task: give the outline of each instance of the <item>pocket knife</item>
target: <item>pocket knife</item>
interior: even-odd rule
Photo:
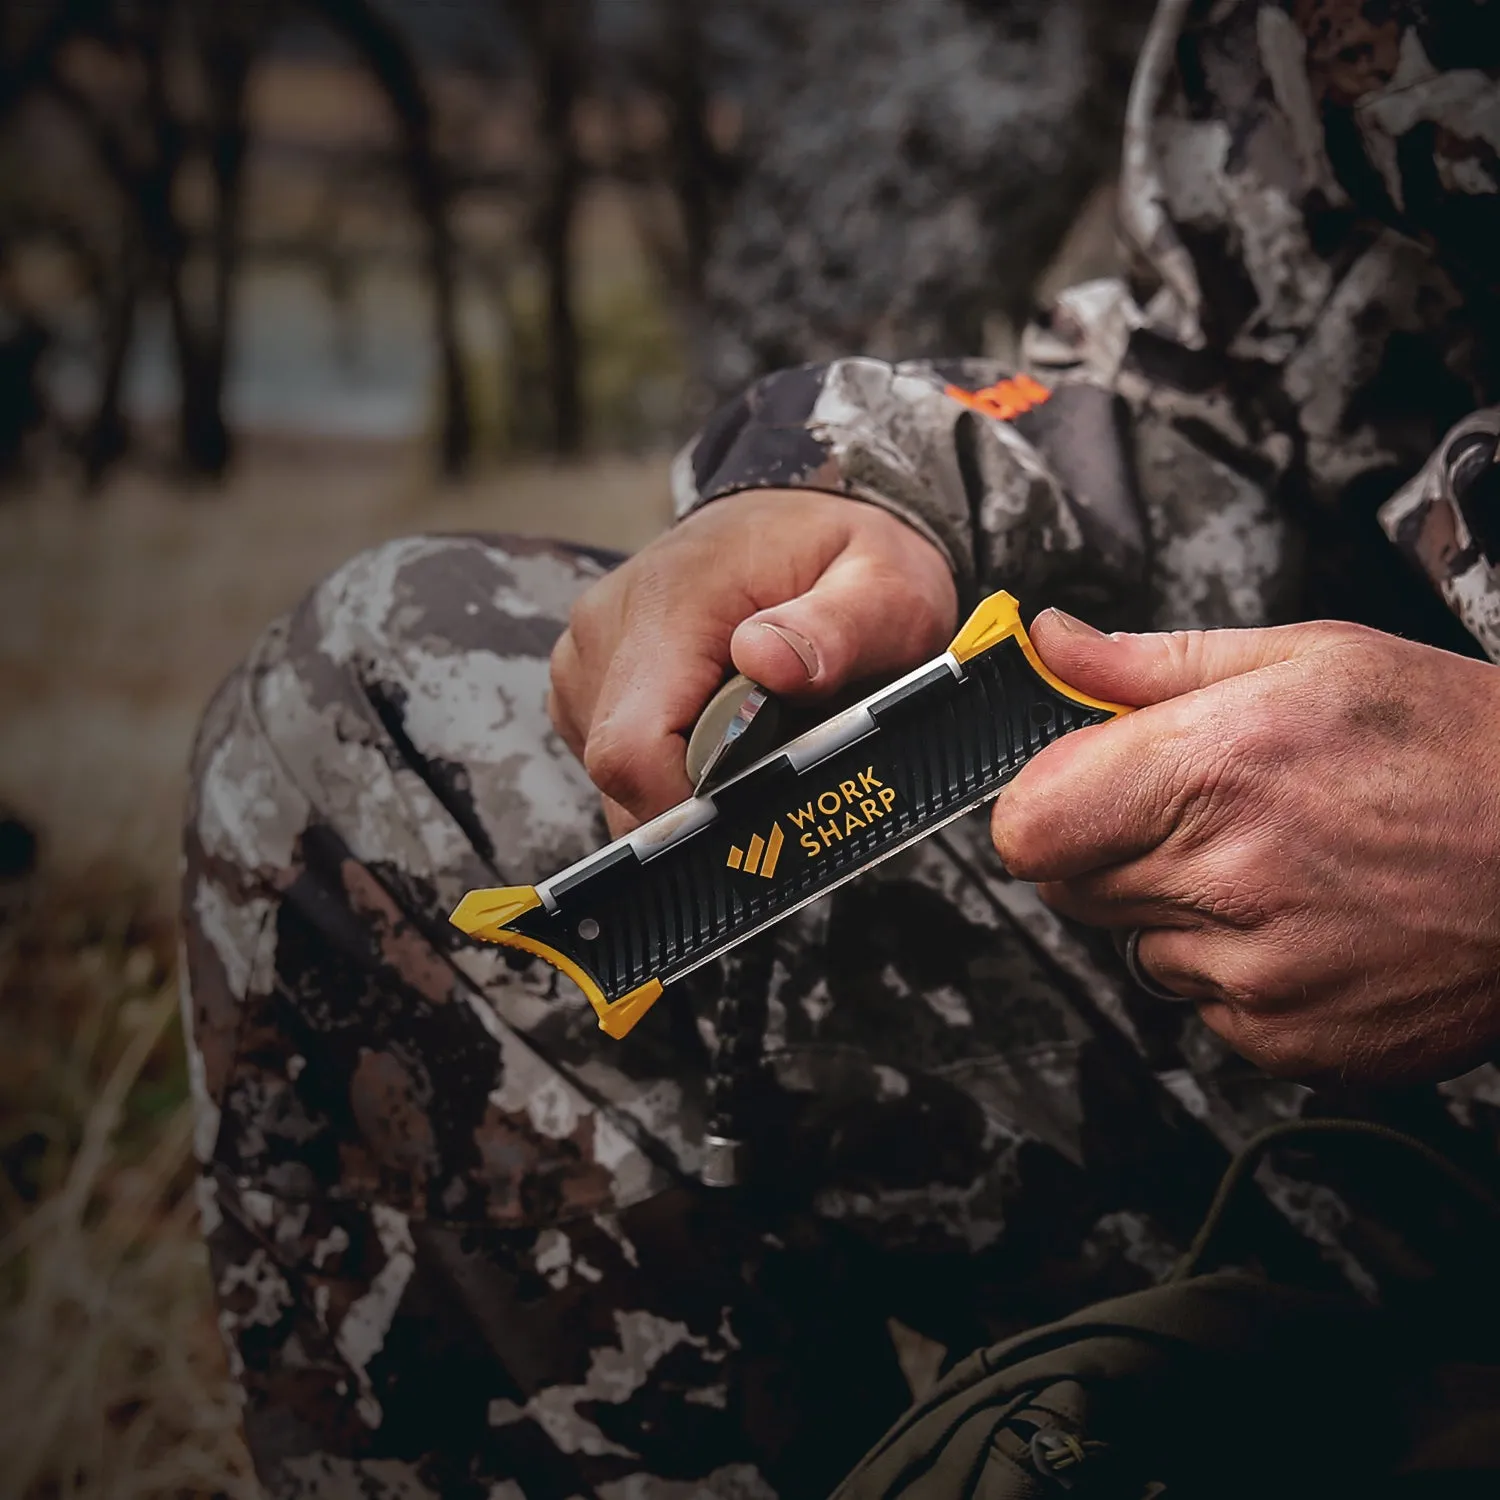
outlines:
[[[536,955],[579,984],[610,1037],[625,1037],[669,984],[992,798],[1034,755],[1064,734],[1114,718],[1128,709],[1089,697],[1063,683],[1040,661],[1010,594],[1000,591],[981,602],[946,652],[537,886],[516,886],[469,891],[449,918],[463,933]]]

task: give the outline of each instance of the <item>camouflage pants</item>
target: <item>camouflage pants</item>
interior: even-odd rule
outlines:
[[[823,1493],[902,1408],[942,1357],[1157,1277],[1195,1228],[1228,1153],[1257,1126],[1306,1108],[1306,1091],[1261,1079],[1202,1030],[1190,1008],[1154,1003],[1128,986],[1106,941],[1066,927],[993,860],[983,816],[963,821],[780,926],[743,963],[768,1003],[765,1086],[753,1112],[751,1181],[728,1192],[698,1185],[718,974],[712,966],[670,992],[623,1044],[603,1038],[582,995],[540,962],[461,938],[444,916],[469,886],[537,882],[607,838],[587,776],[551,732],[544,709],[548,655],[572,600],[611,560],[583,550],[505,539],[454,537],[402,540],[355,559],[271,630],[210,706],[195,754],[185,872],[188,1022],[212,1273],[253,1454],[272,1496],[533,1497],[801,1496]],[[1325,1182],[1268,1174],[1241,1227],[1273,1264],[1363,1274],[1346,1244],[1350,1212]],[[1495,1117],[1500,1093],[1487,1069],[1442,1098],[1428,1090],[1387,1106],[1437,1136]]]

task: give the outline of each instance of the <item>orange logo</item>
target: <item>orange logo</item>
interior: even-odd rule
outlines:
[[[757,834],[750,839],[748,853],[737,846],[732,846],[725,861],[729,869],[742,870],[748,874],[758,874],[767,879],[772,879],[785,840],[778,822],[773,825],[769,838],[764,840]]]
[[[972,392],[951,384],[944,387],[945,394],[959,402],[989,417],[1010,421],[1048,400],[1051,392],[1028,374],[1003,379],[988,387]]]

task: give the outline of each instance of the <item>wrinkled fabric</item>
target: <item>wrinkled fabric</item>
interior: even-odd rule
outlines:
[[[546,720],[547,658],[574,598],[616,560],[582,549],[487,537],[413,537],[355,558],[270,631],[209,707],[195,752],[186,839],[184,1003],[214,1284],[257,1469],[271,1496],[769,1497],[826,1494],[943,1359],[1157,1278],[1188,1241],[1227,1159],[1259,1126],[1312,1111],[1384,1118],[1490,1175],[1500,1127],[1500,1077],[1490,1066],[1446,1086],[1366,1099],[1265,1080],[1180,1007],[1138,993],[1104,938],[1064,922],[997,867],[982,817],[963,820],[780,925],[737,957],[766,998],[765,1071],[747,1118],[749,1184],[728,1194],[700,1186],[720,966],[675,985],[624,1043],[604,1040],[581,993],[538,961],[460,936],[445,915],[469,887],[539,881],[606,841],[596,793]],[[1026,372],[1046,397],[1019,399],[996,363],[843,359],[766,378],[709,422],[673,471],[680,512],[767,484],[827,489],[892,509],[946,552],[967,601],[995,587],[1114,626],[1248,625],[1332,613],[1500,657],[1491,486],[1459,483],[1474,438],[1495,432],[1495,263],[1467,235],[1495,235],[1494,44],[1478,6],[1324,3],[1164,5],[1146,50],[1125,149],[1122,215],[1138,261],[1129,279],[1075,287],[1025,338]],[[1231,1238],[1278,1274],[1388,1297],[1389,1270],[1448,1266],[1460,1236],[1427,1187],[1388,1162],[1367,1173],[1341,1161],[1267,1167]]]
[[[578,989],[539,961],[461,936],[445,916],[469,886],[537,882],[606,840],[595,792],[545,722],[546,659],[574,597],[607,566],[599,554],[510,539],[415,537],[355,558],[270,632],[209,708],[194,758],[184,886],[188,1029],[213,1280],[257,1468],[271,1496],[798,1496],[825,1493],[909,1399],[911,1370],[1157,1278],[1189,1240],[1227,1158],[1256,1128],[1308,1108],[1304,1089],[1263,1079],[1200,1026],[1191,1008],[1154,1003],[1127,983],[1107,942],[1066,924],[997,866],[982,815],[961,821],[793,917],[737,956],[767,996],[766,1072],[746,1111],[749,1183],[729,1193],[699,1186],[721,971],[712,965],[672,988],[625,1042],[607,1041]],[[1285,1276],[1375,1288],[1360,1184],[1263,1173],[1266,1201],[1245,1218],[1243,1244]],[[1384,1101],[1382,1115],[1472,1158],[1494,1145],[1500,1080],[1486,1068],[1450,1090]],[[1396,1205],[1421,1189],[1381,1169]]]

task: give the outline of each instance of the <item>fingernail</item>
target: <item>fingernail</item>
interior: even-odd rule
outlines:
[[[820,665],[818,655],[812,643],[796,631],[768,622],[762,622],[761,628],[771,631],[793,650],[802,664],[810,681],[818,675]]]
[[[1088,637],[1103,638],[1103,633],[1087,623],[1060,609],[1053,607],[1043,612],[1059,628],[1071,634]]]

